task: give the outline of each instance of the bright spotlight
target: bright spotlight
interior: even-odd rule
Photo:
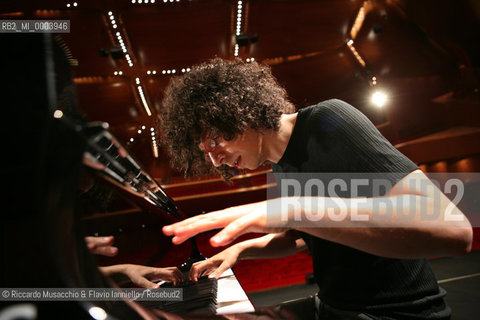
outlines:
[[[373,104],[380,108],[383,107],[387,100],[387,96],[384,93],[377,91],[375,92],[374,92],[371,99],[372,99]]]

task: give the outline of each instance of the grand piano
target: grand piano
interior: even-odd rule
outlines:
[[[2,168],[2,176],[11,186],[6,197],[7,207],[1,217],[2,234],[0,288],[118,288],[123,283],[104,276],[99,272],[95,258],[87,249],[84,237],[90,235],[77,201],[92,180],[102,181],[107,189],[113,190],[142,208],[142,212],[161,225],[181,220],[185,217],[162,188],[131,155],[118,151],[122,148],[105,123],[88,123],[76,108],[76,99],[69,73],[69,66],[61,42],[49,34],[33,35],[0,36],[1,43],[9,50],[2,51],[2,69],[10,80],[5,98],[15,105],[10,109],[13,117],[23,118],[25,130],[8,138],[6,147],[13,152],[11,165]],[[240,314],[247,319],[260,317],[277,318],[274,310],[255,310],[230,268],[218,279],[201,278],[199,282],[186,281],[176,286],[184,289],[184,299],[176,305],[128,300],[114,301],[19,301],[0,300],[0,315],[6,319],[224,319]],[[169,251],[182,251],[180,259],[172,259],[181,271],[187,273],[193,262],[204,259],[193,238],[188,247]],[[7,57],[14,54],[21,64],[5,63]],[[22,95],[24,87],[20,84],[33,86],[27,95]],[[15,124],[3,128],[6,133],[14,130]],[[168,256],[168,248],[161,253]],[[157,227],[156,232],[161,235],[161,229]],[[161,284],[166,288],[173,285]]]
[[[120,197],[129,199],[142,208],[142,212],[150,215],[150,221],[157,216],[159,224],[178,221],[187,217],[180,211],[176,205],[154,178],[150,176],[134,158],[129,154],[108,129],[108,123],[88,123],[85,128],[87,146],[84,155],[84,163],[94,172],[89,172],[108,184],[107,187],[120,191]],[[188,258],[180,264],[176,263],[186,279],[175,287],[172,283],[159,282],[161,288],[183,288],[183,300],[178,302],[161,303],[156,301],[140,302],[142,305],[179,314],[230,314],[236,312],[253,312],[254,308],[231,269],[227,270],[218,280],[204,277],[197,282],[188,281],[188,273],[193,263],[206,259],[199,250],[196,239],[192,237],[189,248],[185,248],[189,254]],[[92,230],[86,235],[93,236],[98,236],[97,228],[103,226],[93,223],[85,223],[86,227]],[[146,229],[145,220],[142,219],[142,229]],[[156,232],[160,232],[161,225],[157,225]],[[84,219],[84,221],[90,222],[97,219]],[[165,257],[161,257],[164,263],[165,265]],[[114,229],[109,234],[116,233]],[[170,255],[167,250],[165,255]]]

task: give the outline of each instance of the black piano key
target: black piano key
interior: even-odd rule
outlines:
[[[179,314],[215,314],[217,299],[217,279],[213,278],[203,277],[196,282],[190,281],[192,280],[185,281],[175,286],[171,283],[166,283],[161,286],[161,288],[183,288],[183,301],[140,301],[141,304],[145,306],[157,308],[167,312]]]

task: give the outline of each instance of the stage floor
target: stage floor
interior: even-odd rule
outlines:
[[[469,253],[471,254],[461,257],[432,259],[430,262],[440,284],[447,292],[446,301],[453,311],[453,315],[452,320],[467,320],[476,319],[480,313],[480,250]],[[256,307],[261,307],[268,306],[314,294],[317,290],[316,284],[299,284],[270,290],[247,293],[251,301]]]

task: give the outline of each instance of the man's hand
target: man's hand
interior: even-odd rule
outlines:
[[[262,233],[272,233],[285,231],[287,228],[267,226],[267,201],[264,201],[255,203],[233,207],[226,209],[196,216],[171,225],[163,227],[164,234],[168,236],[174,236],[172,240],[173,244],[180,244],[199,233],[214,229],[223,228],[220,232],[210,239],[211,245],[215,247],[227,245],[243,234],[251,232]]]
[[[114,238],[113,236],[101,237],[97,237],[87,236],[89,237],[85,237],[85,240],[88,248],[92,254],[95,254],[107,256],[115,256],[118,252],[118,248],[113,246],[112,246],[114,242]]]
[[[161,280],[171,282],[175,285],[183,281],[183,275],[177,267],[158,268],[145,266],[130,264],[122,264],[120,265],[114,265],[99,268],[102,273],[108,276],[114,274],[125,274],[136,286],[151,289],[159,288],[159,285],[155,283]]]
[[[125,265],[123,273],[129,277],[132,282],[136,285],[140,287],[149,288],[159,288],[159,284],[154,283],[162,280],[169,282],[173,282],[175,286],[183,280],[183,275],[177,267],[158,268],[138,265]]]
[[[194,264],[192,266],[189,273],[189,279],[197,282],[199,277],[208,275],[214,277],[218,279],[224,272],[230,268],[238,261],[239,255],[241,251],[238,247],[234,245],[226,249],[212,257],[208,259],[197,262]]]

